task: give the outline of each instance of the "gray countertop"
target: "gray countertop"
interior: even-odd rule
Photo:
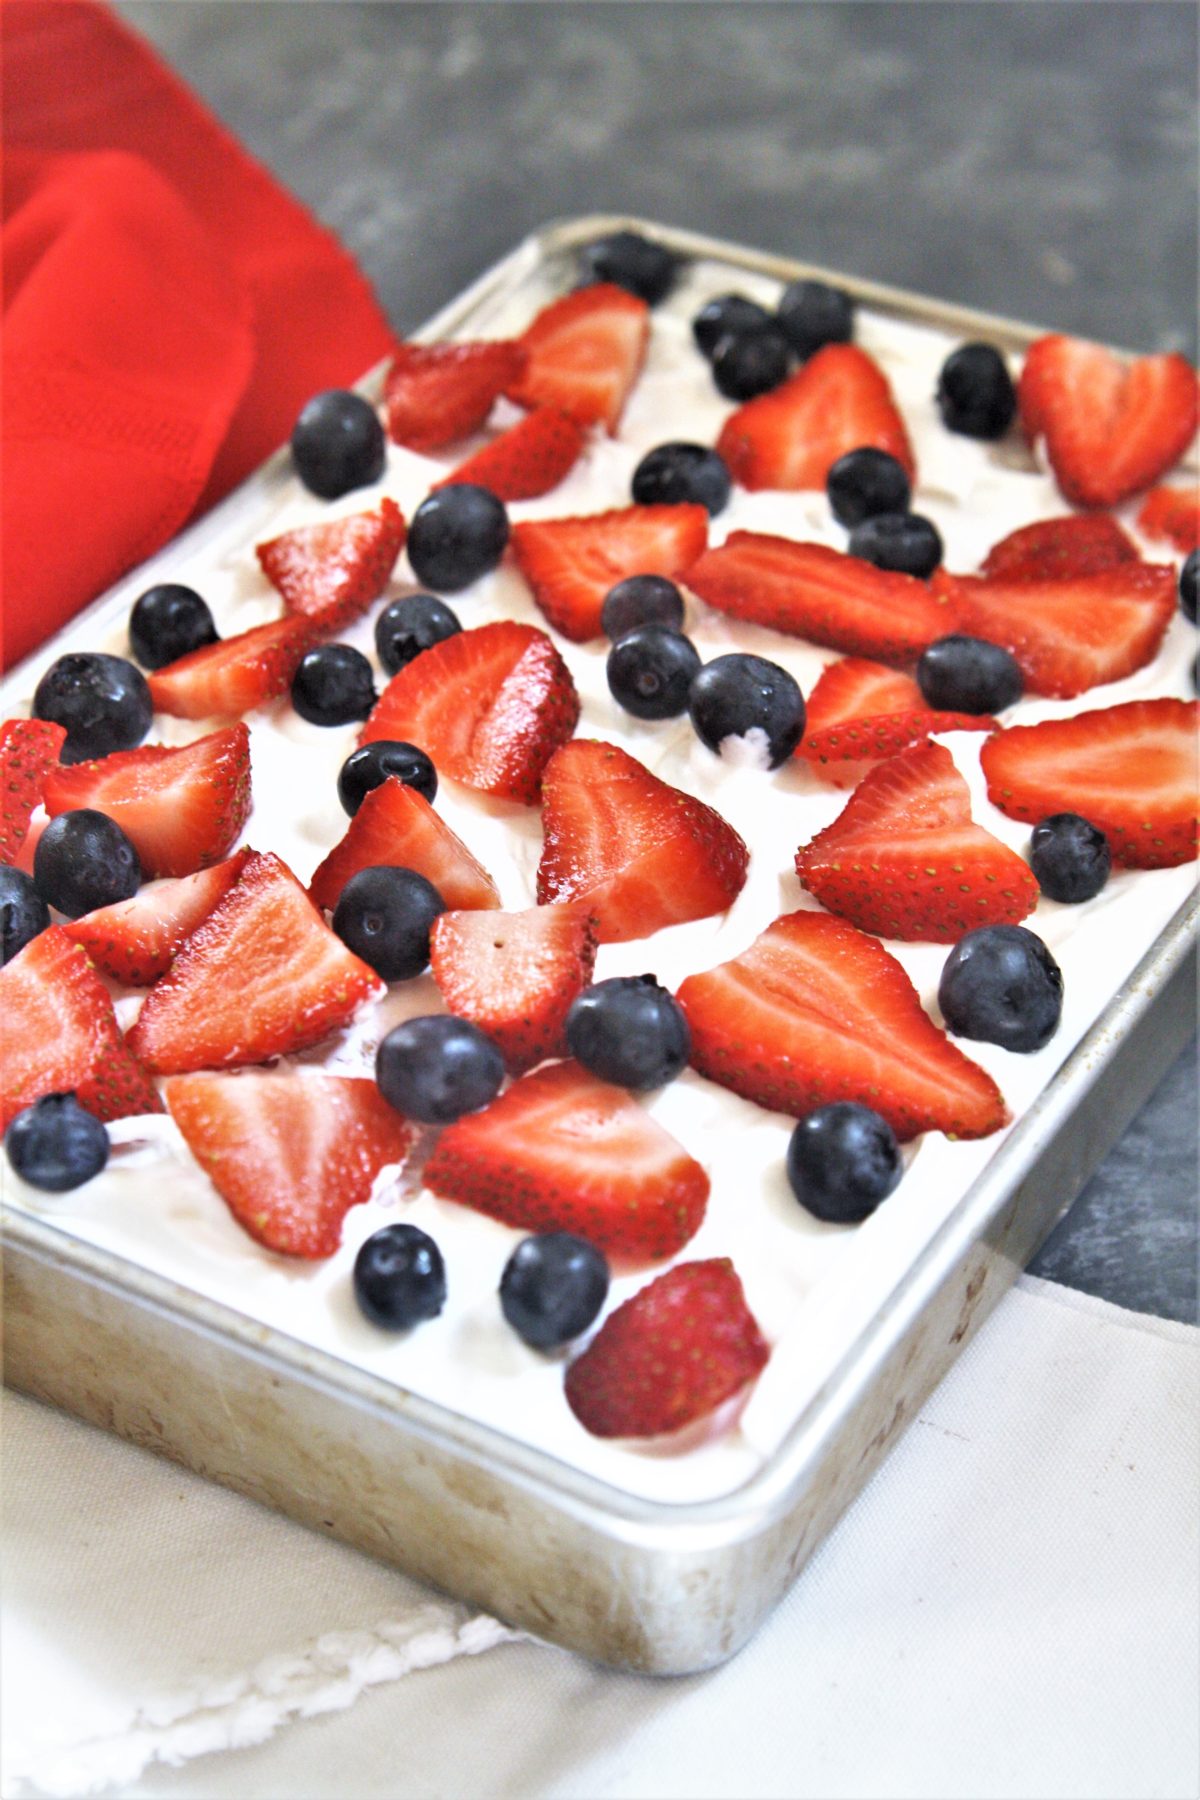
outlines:
[[[1186,4],[927,0],[927,4],[693,4],[688,0],[403,4],[332,0],[290,5],[237,0],[126,0],[118,7],[253,151],[339,235],[363,265],[398,332],[409,331],[532,228],[551,218],[605,211],[633,213],[1135,349],[1197,349],[1196,10]],[[1033,1266],[1036,1272],[1137,1309],[1184,1320],[1197,1318],[1197,1067],[1194,1041],[1105,1161]]]

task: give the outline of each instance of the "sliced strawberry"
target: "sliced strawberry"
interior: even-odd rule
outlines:
[[[362,614],[382,594],[406,538],[405,520],[394,500],[384,497],[377,511],[365,511],[342,518],[293,529],[256,546],[256,555],[265,574],[280,593],[288,614],[318,619],[324,629],[338,630]]]
[[[32,877],[37,844],[49,821],[43,810],[39,810],[29,821],[24,839],[12,860],[12,865]]]
[[[564,478],[579,457],[586,439],[585,427],[555,407],[545,406],[536,409],[458,466],[452,473],[433,485],[437,487],[455,483],[471,483],[486,488],[504,503],[533,498],[549,492]]]
[[[845,921],[816,911],[798,911],[778,919],[740,956],[707,972],[689,977],[677,993],[692,1032],[692,1065],[705,1076],[765,1108],[799,1118],[828,1103],[852,1100],[880,1112],[903,1141],[933,1128],[964,1139],[987,1136],[1006,1122],[1004,1103],[995,1083],[932,1023],[903,967],[878,942]]]
[[[536,603],[552,625],[572,641],[581,642],[602,635],[600,618],[603,601],[610,588],[632,574],[652,574],[677,578],[701,557],[707,544],[708,514],[703,506],[692,504],[635,506],[582,517],[518,522],[513,528],[512,543],[518,566],[533,592]]]
[[[748,489],[824,489],[830,465],[850,450],[871,445],[896,457],[913,480],[915,464],[909,439],[886,377],[866,352],[852,344],[830,344],[819,350],[799,370],[778,387],[739,406],[726,420],[715,445],[735,480]]]
[[[236,1218],[252,1237],[273,1251],[311,1259],[327,1258],[339,1248],[345,1213],[368,1200],[375,1180],[382,1168],[405,1160],[413,1130],[383,1098],[373,1080],[328,1075],[245,1072],[237,1074],[190,1074],[171,1080],[166,1087],[167,1108],[191,1150]]]
[[[836,820],[796,853],[796,870],[802,884],[828,908],[868,932],[904,940],[954,942],[968,930],[984,925],[1019,922],[1036,907],[1039,885],[1024,860],[971,819],[969,789],[946,747],[926,741],[897,753],[865,777]]]
[[[568,1367],[564,1393],[573,1413],[590,1433],[603,1438],[655,1436],[676,1430],[710,1414],[754,1379],[765,1365],[771,1351],[746,1303],[742,1285],[729,1258],[680,1264],[648,1284],[610,1315],[585,1351]]]
[[[1004,732],[985,743],[980,758],[993,804],[1012,818],[1032,823],[1062,811],[1078,812],[1107,835],[1115,861],[1133,868],[1161,868],[1195,860],[1197,853],[1199,703],[1164,698],[1127,703]]]
[[[239,877],[249,851],[244,848],[222,863],[180,879],[145,884],[133,898],[96,910],[66,924],[63,928],[71,939],[83,946],[94,963],[112,978],[129,986],[150,987],[165,973],[185,941]]]
[[[1196,374],[1184,358],[1174,353],[1144,357],[1127,364],[1103,346],[1055,333],[1037,340],[1028,350],[1017,390],[1023,429],[1031,442],[1044,438],[1046,454],[1061,492],[1076,505],[1110,508],[1154,482],[1180,458],[1196,431],[1198,415]]]
[[[1176,576],[1171,566],[1133,562],[1066,580],[1025,579],[936,575],[933,586],[947,599],[961,631],[1003,646],[1018,660],[1028,692],[1059,698],[1071,698],[1098,684],[1120,680],[1147,665],[1157,653],[1176,608]]]
[[[626,1090],[600,1081],[572,1062],[559,1062],[525,1075],[483,1110],[466,1116],[444,1129],[423,1174],[426,1185],[436,1194],[467,1204],[507,1224],[528,1231],[566,1230],[583,1237],[610,1255],[639,1260],[670,1256],[694,1235],[704,1215],[710,1184],[705,1171]]]
[[[498,1044],[510,1073],[519,1074],[552,1056],[565,1055],[565,1023],[572,1002],[592,978],[597,941],[586,904],[536,907],[519,913],[447,911],[435,920],[431,932],[431,971],[449,1009],[479,1027]]]
[[[524,350],[512,340],[400,346],[386,380],[384,403],[391,440],[425,454],[473,434],[484,424],[498,395],[519,378],[527,360]]]
[[[795,755],[805,758],[817,774],[837,787],[854,786],[875,763],[938,731],[996,729],[996,721],[988,716],[941,712],[926,707],[918,684],[908,676],[868,659],[846,658],[826,666],[808,697],[805,736]]]
[[[685,574],[686,585],[710,606],[733,616],[859,656],[903,663],[914,661],[931,642],[955,628],[948,599],[914,577],[880,569],[867,562],[815,543],[801,543],[769,534],[740,530],[732,532],[721,547],[707,551]]]
[[[3,1029],[2,1082],[0,1089],[0,1130],[6,1129],[14,1114],[47,1093],[74,1091],[80,1103],[102,1120],[163,1110],[157,1091],[123,1040],[110,996],[82,948],[59,926],[51,926],[36,936],[0,970],[0,1019]]]
[[[52,722],[33,719],[10,719],[0,725],[0,862],[15,863],[27,833],[31,814],[41,801],[46,777],[58,764],[60,749],[67,735],[64,727]]]
[[[600,422],[614,435],[630,391],[642,368],[649,339],[650,319],[647,303],[614,284],[602,283],[570,292],[547,305],[528,326],[520,341],[529,358],[522,376],[507,385],[508,396],[522,407],[553,406],[584,424]]]
[[[236,883],[186,941],[165,976],[149,992],[127,1040],[135,1054],[155,1073],[178,1073],[258,1062],[307,1047],[349,1022],[362,1003],[384,993],[384,983],[331,932],[287,866],[276,855],[251,852]]]
[[[491,909],[499,906],[499,892],[491,876],[422,795],[392,776],[366,795],[345,834],[317,868],[308,891],[314,905],[332,911],[351,876],[367,867],[394,866],[416,870],[434,885],[449,909]]]
[[[393,677],[367,720],[359,741],[364,744],[380,738],[413,742],[429,754],[441,774],[481,792],[527,804],[536,804],[544,766],[554,751],[571,737],[579,717],[579,700],[568,668],[546,634],[537,628],[512,621],[501,621],[459,632],[424,651]]]
[[[102,759],[55,769],[47,779],[44,804],[50,817],[83,807],[99,810],[119,824],[135,846],[145,878],[187,876],[226,857],[242,830],[251,807],[250,734],[242,722],[178,748],[154,745],[113,753]]]
[[[992,547],[981,566],[983,575],[1006,580],[1058,580],[1084,576],[1138,560],[1138,551],[1118,522],[1106,513],[1073,515],[1037,522],[1014,530]]]
[[[146,677],[156,712],[184,718],[236,717],[286,692],[302,657],[320,635],[315,620],[287,616],[194,651]]]
[[[543,783],[544,844],[537,877],[538,903],[583,900],[595,917],[598,940],[603,943],[647,937],[665,926],[724,912],[744,886],[750,856],[741,837],[713,808],[654,776],[632,756],[608,743],[576,739],[551,758]]]
[[[1146,536],[1169,541],[1185,556],[1200,546],[1200,484],[1186,488],[1156,487],[1148,493],[1137,518],[1137,526]]]

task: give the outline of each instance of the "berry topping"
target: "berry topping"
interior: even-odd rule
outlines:
[[[321,644],[305,652],[292,678],[291,704],[300,717],[317,726],[332,727],[364,719],[370,714],[377,698],[371,665],[361,651],[346,643]]]
[[[535,1349],[554,1349],[581,1335],[597,1318],[609,1291],[609,1271],[606,1259],[596,1246],[566,1231],[550,1231],[522,1239],[505,1265],[499,1288],[500,1305],[506,1321],[524,1342]]]
[[[935,526],[924,516],[909,512],[892,512],[873,515],[854,527],[848,543],[849,553],[885,570],[900,572],[918,578],[926,578],[941,564],[943,553],[942,540]]]
[[[417,579],[442,592],[457,592],[496,568],[509,539],[509,519],[501,501],[485,488],[468,483],[442,487],[429,495],[413,515],[408,537],[408,557]]]
[[[936,394],[936,402],[944,424],[951,432],[982,440],[998,440],[1007,432],[1017,411],[1016,391],[1003,357],[992,345],[977,342],[962,345],[947,357],[940,370]]]
[[[425,1123],[445,1125],[490,1104],[500,1089],[505,1073],[500,1050],[482,1031],[465,1019],[440,1014],[412,1018],[397,1026],[381,1041],[376,1054],[376,1079],[381,1093],[391,1106],[406,1116]],[[428,1167],[425,1172],[426,1185],[434,1186]]]
[[[353,1278],[355,1296],[362,1313],[374,1324],[387,1330],[405,1330],[439,1316],[446,1302],[447,1284],[443,1258],[435,1241],[426,1233],[412,1224],[397,1222],[375,1232],[361,1245],[355,1260]]]
[[[786,1167],[791,1190],[807,1211],[823,1221],[853,1225],[866,1219],[897,1186],[904,1171],[894,1131],[884,1118],[866,1106],[844,1101],[821,1107],[798,1122],[789,1142]]]
[[[768,767],[777,768],[793,754],[803,735],[806,718],[805,704],[799,686],[785,669],[762,657],[741,653],[731,653],[717,657],[702,668],[691,683],[688,704],[693,727],[708,748],[719,753],[728,739],[749,739],[765,750]]]
[[[435,489],[454,484],[468,484],[484,488],[503,503],[537,498],[555,488],[576,462],[585,444],[585,426],[553,406],[540,406],[482,448],[435,485]]]
[[[1044,897],[1061,903],[1076,904],[1092,898],[1104,888],[1110,875],[1112,859],[1107,837],[1078,813],[1064,812],[1052,815],[1039,822],[1032,835],[1029,861]]]
[[[390,498],[383,498],[377,511],[357,513],[337,520],[297,528],[256,546],[256,556],[264,573],[280,594],[288,614],[314,619],[323,629],[338,630],[362,614],[382,593],[405,541],[406,529],[402,512]]]
[[[603,601],[613,586],[634,575],[651,574],[673,578],[683,573],[702,555],[707,542],[708,514],[703,507],[694,504],[627,508],[583,517],[519,522],[513,530],[513,548],[519,568],[533,591],[535,601],[551,624],[570,639],[579,643],[602,634]]]
[[[623,634],[610,650],[605,668],[608,687],[615,700],[626,711],[639,718],[655,720],[679,716],[687,709],[690,684],[702,666],[699,655],[688,637],[663,625],[642,625]]]
[[[847,452],[863,446],[875,446],[897,458],[912,480],[914,463],[906,431],[885,377],[868,355],[852,344],[830,344],[774,391],[747,402],[727,418],[716,443],[735,481],[750,489],[825,489],[830,467]]]
[[[834,462],[827,473],[826,490],[834,516],[843,525],[851,529],[875,514],[906,513],[911,497],[911,487],[908,472],[896,457],[876,448],[866,447],[849,451]]]
[[[772,324],[771,314],[764,307],[740,294],[732,293],[715,297],[704,304],[692,320],[692,331],[697,346],[705,357],[710,359],[721,339],[727,336],[761,329]]]
[[[601,610],[600,622],[603,633],[615,644],[625,633],[644,625],[659,625],[674,630],[682,629],[685,614],[682,594],[674,583],[661,576],[633,575],[615,584],[605,596]]]
[[[545,306],[519,340],[528,360],[522,375],[507,384],[506,391],[510,399],[527,408],[553,406],[583,424],[602,423],[614,434],[626,401],[642,367],[649,338],[649,312],[645,301],[613,283],[604,283],[571,292]]]
[[[461,623],[451,608],[432,594],[418,593],[392,601],[380,614],[375,624],[375,645],[382,666],[390,676],[397,673],[423,651],[461,631]]]
[[[64,928],[71,939],[83,946],[94,963],[115,980],[136,987],[149,987],[165,974],[185,941],[236,881],[250,851],[243,849],[226,861],[183,878],[155,882],[142,887],[134,897],[90,912]]]
[[[729,500],[731,485],[728,469],[716,451],[698,444],[687,442],[667,442],[646,453],[637,465],[632,478],[631,490],[633,502],[644,505],[693,503],[703,505],[711,516],[721,512]]]
[[[70,919],[129,897],[137,892],[143,876],[135,847],[116,821],[93,809],[83,808],[63,813],[52,819],[39,839],[34,856],[33,879],[42,900]]]
[[[679,261],[677,255],[666,247],[630,230],[621,230],[589,244],[580,253],[581,274],[586,281],[616,284],[652,306],[664,299],[673,285]]]
[[[386,380],[384,402],[389,434],[393,441],[426,454],[473,434],[483,426],[499,394],[523,373],[526,353],[513,341],[489,341],[400,346]]]
[[[774,324],[769,322],[762,326],[731,332],[717,340],[711,358],[713,378],[719,392],[729,399],[746,402],[777,389],[788,375],[791,359],[787,341]]]
[[[80,1105],[74,1093],[46,1094],[15,1115],[4,1135],[4,1147],[11,1167],[24,1182],[46,1192],[63,1192],[75,1189],[101,1172],[109,1159],[109,1138],[104,1124]]]
[[[1137,516],[1137,528],[1149,537],[1169,540],[1182,554],[1194,553],[1200,544],[1200,483],[1187,488],[1156,487],[1147,494]]]
[[[47,904],[38,893],[30,875],[7,864],[0,864],[0,964],[7,964],[37,935],[51,924]]]
[[[426,753],[414,745],[401,741],[378,739],[357,749],[344,762],[338,776],[337,787],[339,800],[345,812],[353,818],[367,795],[391,776],[421,794],[431,805],[436,797],[438,782],[435,767]]]
[[[1139,561],[1137,549],[1117,521],[1107,514],[1084,514],[1041,521],[1016,529],[992,547],[980,568],[985,576],[1011,580],[1057,580],[1090,575],[1112,567]]]
[[[61,725],[67,733],[58,758],[68,765],[139,745],[149,729],[155,707],[145,678],[132,662],[116,656],[97,653],[75,653],[62,656],[44,673],[35,690],[32,709],[35,718]]]
[[[417,789],[395,776],[387,776],[362,799],[343,838],[326,856],[313,875],[308,893],[316,906],[333,911],[348,880],[362,868],[389,865],[416,870],[432,883],[449,908],[470,909],[498,907],[498,890],[490,875]]]
[[[587,906],[563,903],[514,913],[463,911],[444,912],[431,928],[431,969],[448,1008],[486,1033],[498,1045],[509,1073],[518,1074],[552,1056],[566,1054],[566,1020],[573,1002],[591,979],[597,944]]]
[[[333,932],[386,982],[409,980],[422,973],[430,963],[430,927],[445,907],[441,895],[425,877],[409,868],[387,865],[362,868],[344,885],[331,919]]]
[[[614,977],[587,988],[574,1002],[567,1017],[566,1034],[570,1054],[589,1072],[605,1082],[639,1091],[660,1087],[676,1078],[687,1064],[690,1051],[690,1036],[685,1016],[674,997],[649,974],[639,977]]]
[[[843,290],[813,279],[803,279],[790,284],[784,291],[778,303],[776,316],[778,325],[799,357],[805,361],[825,345],[850,343],[853,332],[854,305],[850,295]]]
[[[155,670],[195,650],[218,641],[218,635],[209,607],[200,594],[185,585],[170,583],[154,586],[142,593],[132,607],[129,624],[130,645],[134,656],[144,668]]]
[[[15,862],[26,840],[31,815],[41,802],[47,777],[57,765],[66,733],[62,725],[35,719],[10,719],[0,725],[0,863]]]
[[[1184,615],[1193,624],[1197,623],[1197,605],[1198,561],[1200,561],[1200,552],[1193,550],[1186,559],[1180,571],[1178,583],[1179,605]]]
[[[996,714],[1015,704],[1023,696],[1024,684],[1020,668],[1013,655],[999,646],[982,639],[959,634],[952,634],[937,640],[924,651],[917,665],[917,682],[925,702],[931,708],[974,715]]]
[[[317,623],[304,617],[284,617],[200,649],[153,673],[148,680],[155,712],[192,719],[236,717],[286,693],[300,659],[315,639]]]
[[[846,658],[826,666],[808,697],[805,735],[797,752],[826,780],[839,787],[856,785],[874,761],[882,760],[933,733],[954,730],[991,730],[996,720],[962,713],[933,711],[925,705],[921,690],[910,677],[868,659]]]
[[[958,1036],[993,1043],[1013,1052],[1028,1053],[1041,1049],[1057,1031],[1062,1011],[1063,980],[1060,968],[1042,940],[1022,926],[996,925],[970,931],[958,941],[945,962],[938,988],[938,1002],[949,1030]]]
[[[387,460],[384,432],[374,408],[360,396],[345,390],[332,389],[313,396],[301,410],[291,435],[291,453],[300,482],[311,492],[325,499],[334,499],[354,489],[380,480]]]

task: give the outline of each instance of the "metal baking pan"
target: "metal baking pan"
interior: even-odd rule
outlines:
[[[755,1630],[1155,1087],[1195,1027],[1197,901],[1182,908],[930,1240],[758,1473],[726,1497],[681,1506],[637,1498],[92,1245],[43,1218],[5,1207],[5,1380],[442,1587],[528,1631],[618,1667],[658,1674],[696,1672],[730,1657]],[[1019,349],[1038,333],[1022,325],[633,219],[603,216],[549,226],[526,240],[427,325],[425,339],[459,332],[535,272],[568,274],[576,249],[606,231],[630,225],[688,255],[787,281],[805,275],[835,280],[877,310]],[[176,543],[176,552],[216,536],[236,494]],[[75,640],[105,599],[70,627]],[[285,468],[283,451],[254,481]],[[377,391],[379,370],[363,386]]]

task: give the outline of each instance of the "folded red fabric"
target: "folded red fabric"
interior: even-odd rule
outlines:
[[[349,385],[392,348],[395,339],[363,276],[336,240],[251,157],[144,43],[94,0],[6,0],[1,10],[5,160],[2,244],[4,282],[0,530],[4,600],[4,664],[26,655],[85,604],[241,479],[286,438],[305,398],[324,387]]]

